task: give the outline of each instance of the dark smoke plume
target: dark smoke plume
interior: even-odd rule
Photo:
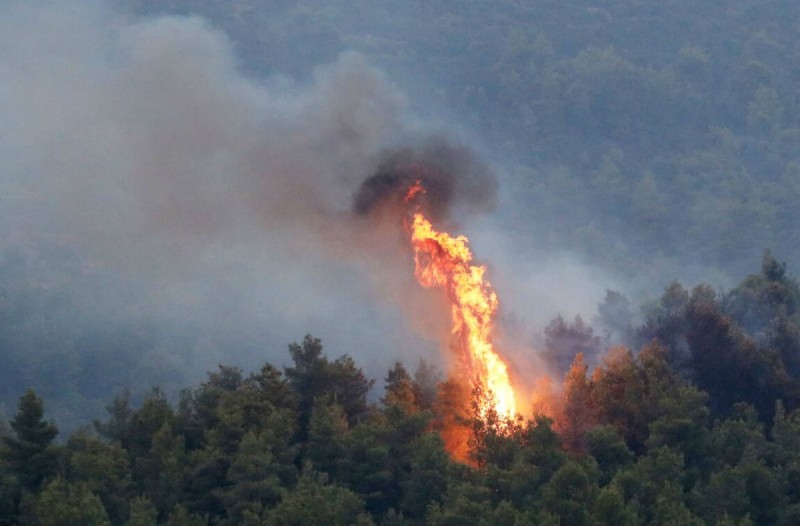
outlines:
[[[440,138],[434,138],[421,148],[406,148],[387,151],[374,173],[363,182],[354,196],[353,211],[359,215],[367,215],[388,205],[397,205],[401,203],[409,187],[419,180],[425,189],[425,194],[422,200],[427,212],[434,218],[447,217],[455,207],[464,207],[471,211],[487,211],[493,207],[497,189],[497,183],[495,175],[486,164],[479,160],[471,150],[465,147],[451,144]]]

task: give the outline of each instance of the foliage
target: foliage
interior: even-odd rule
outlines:
[[[694,3],[687,0],[590,3],[586,0],[527,2],[510,1],[392,2],[385,0],[342,2],[304,0],[300,2],[115,0],[110,3],[133,18],[163,15],[198,15],[228,36],[240,68],[249,79],[270,86],[301,83],[346,50],[357,50],[405,92],[416,115],[436,115],[438,125],[475,133],[504,171],[504,202],[496,214],[519,249],[566,250],[620,275],[658,286],[662,277],[695,278],[701,271],[718,283],[732,283],[747,273],[764,249],[779,250],[792,267],[800,264],[799,210],[795,196],[800,192],[800,103],[795,94],[800,75],[795,35],[800,9],[787,0]],[[9,406],[30,385],[46,398],[62,429],[75,430],[89,418],[98,416],[119,385],[128,385],[138,403],[153,384],[171,393],[188,382],[191,352],[201,341],[214,357],[258,346],[246,335],[223,337],[220,323],[194,323],[190,328],[149,314],[159,309],[146,288],[131,285],[60,235],[32,240],[9,224],[0,257],[0,344],[5,362],[0,374],[0,401]],[[740,298],[761,294],[764,283],[751,283],[735,294],[729,314],[762,344],[761,336],[781,355],[788,374],[800,373],[793,342],[799,325],[791,307],[776,319],[769,307],[741,308]],[[612,294],[601,314],[603,336],[621,337],[627,330],[624,301]],[[774,321],[757,333],[749,324],[760,322],[766,313]],[[558,363],[567,370],[575,353],[564,353]],[[595,357],[583,349],[587,363]]]
[[[223,365],[194,390],[187,390],[176,408],[157,389],[135,408],[124,395],[110,404],[108,421],[95,423],[99,437],[86,430],[72,434],[62,446],[53,446],[56,428],[43,420],[44,404],[31,390],[23,395],[4,441],[1,469],[0,524],[86,524],[132,526],[180,525],[381,524],[409,525],[572,524],[576,525],[791,524],[800,508],[799,409],[774,400],[769,420],[755,405],[735,401],[724,411],[709,405],[720,392],[704,393],[670,365],[670,350],[654,341],[635,354],[623,346],[611,349],[592,372],[579,354],[566,377],[555,421],[543,416],[502,420],[494,412],[481,413],[482,399],[492,394],[474,390],[470,398],[455,377],[442,381],[429,410],[417,400],[423,386],[398,362],[387,373],[386,394],[377,406],[361,398],[370,383],[352,361],[326,359],[319,341],[308,335],[302,344],[289,346],[296,365],[282,372],[268,364],[252,375]],[[684,327],[691,350],[697,345],[691,332],[700,308],[721,327],[719,333],[709,330],[704,337],[719,338],[736,349],[740,330],[722,311],[717,295],[698,287],[675,314],[688,317]],[[304,398],[313,392],[307,423],[303,424]]]
[[[506,193],[519,199],[496,213],[523,250],[535,239],[540,250],[568,249],[612,271],[653,281],[689,263],[730,284],[746,273],[764,248],[782,252],[792,266],[763,251],[761,269],[724,292],[704,283],[688,288],[676,280],[640,312],[622,293],[608,291],[596,314],[599,333],[581,317],[554,319],[544,331],[546,358],[566,379],[552,415],[501,421],[495,413],[477,419],[469,388],[456,378],[441,379],[431,365],[421,361],[413,374],[398,362],[387,372],[383,398],[368,396],[374,384],[349,355],[328,359],[319,340],[310,335],[289,346],[289,368],[267,364],[254,373],[223,365],[176,401],[168,396],[180,382],[185,360],[157,361],[206,338],[221,356],[226,342],[212,337],[216,327],[192,328],[190,336],[164,336],[177,330],[146,315],[153,301],[129,289],[63,241],[4,242],[0,257],[0,401],[9,406],[20,396],[16,413],[0,427],[0,525],[33,524],[196,525],[271,524],[739,524],[800,524],[800,286],[788,270],[799,262],[800,170],[798,3],[785,1],[691,2],[486,1],[426,2],[251,2],[117,0],[123,9],[138,15],[199,13],[230,36],[247,74],[290,86],[276,72],[302,80],[345,49],[357,49],[386,70],[418,107],[437,107],[480,135],[507,167]],[[47,397],[50,411],[75,414],[69,426],[77,429],[121,385],[132,386],[108,403],[108,418],[57,443],[57,427],[45,419],[44,401],[28,385]],[[91,290],[90,306],[75,298]]]
[[[42,400],[36,396],[33,390],[29,389],[20,399],[16,416],[12,419],[10,425],[14,432],[13,435],[3,437],[2,460],[7,469],[14,475],[23,488],[29,491],[38,489],[43,480],[54,471],[54,461],[57,453],[51,445],[58,432],[56,426],[43,420],[44,408]]]
[[[39,524],[43,526],[60,526],[66,524],[79,524],[89,526],[107,526],[111,524],[99,498],[95,495],[83,484],[72,485],[60,479],[55,479],[32,499],[29,506],[25,506],[20,518],[22,523]]]

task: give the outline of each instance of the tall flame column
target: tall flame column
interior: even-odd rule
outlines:
[[[485,267],[471,264],[472,257],[466,236],[451,237],[448,233],[436,231],[430,222],[421,212],[416,211],[409,226],[415,257],[416,277],[424,287],[441,287],[446,290],[452,304],[452,334],[456,336],[463,363],[471,380],[477,382],[483,391],[491,394],[479,409],[482,417],[492,407],[501,418],[512,418],[515,414],[515,399],[506,364],[494,350],[491,339],[492,328],[498,304],[498,299],[489,282],[484,279]],[[407,201],[423,190],[416,186],[409,190]]]

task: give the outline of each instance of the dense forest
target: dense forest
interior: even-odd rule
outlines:
[[[578,319],[572,324],[557,319],[548,329],[550,352],[557,357],[568,349],[579,352],[544,412],[505,421],[494,414],[478,415],[477,400],[492,393],[463,393],[463,383],[443,376],[424,361],[412,373],[399,361],[387,372],[380,403],[367,402],[373,383],[349,356],[327,358],[320,340],[311,336],[288,346],[292,365],[281,370],[268,363],[250,375],[235,367],[221,366],[196,388],[185,390],[174,405],[157,388],[136,406],[124,392],[107,405],[108,416],[58,442],[58,428],[44,418],[44,402],[31,390],[20,397],[17,413],[2,430],[0,524],[241,525],[331,524],[428,525],[791,525],[800,521],[800,331],[798,327],[800,286],[768,252],[760,273],[748,276],[740,285],[719,297],[705,284],[687,292],[678,282],[668,287],[640,327],[625,317],[625,299],[611,291],[601,311],[607,327],[646,342],[641,348],[612,347],[590,373],[583,354],[601,339]],[[449,447],[460,434],[462,452]]]
[[[115,0],[108,2],[9,2],[0,9],[0,526],[5,525],[464,525],[800,525],[800,233],[800,96],[800,3],[783,0],[449,1]],[[316,251],[290,240],[309,236],[307,203],[296,197],[324,187],[345,216],[357,187],[372,172],[362,159],[431,135],[448,137],[488,164],[496,180],[495,209],[455,218],[460,230],[503,239],[479,255],[503,299],[515,296],[517,311],[499,309],[502,337],[522,336],[513,363],[547,368],[535,407],[509,420],[477,410],[491,393],[465,389],[436,356],[436,344],[375,290],[348,246]],[[519,297],[528,278],[563,262],[564,275],[548,271],[554,296],[576,296],[575,302]],[[284,177],[302,189],[286,196],[270,181]],[[519,275],[492,275],[505,257]],[[566,271],[574,265],[594,270],[582,282]],[[356,167],[346,186],[333,176]],[[276,203],[288,221],[263,212]],[[373,130],[396,129],[371,143]]]
[[[356,49],[382,66],[425,113],[433,109],[455,128],[467,127],[493,158],[502,161],[510,175],[506,182],[519,199],[506,205],[523,239],[532,244],[572,249],[590,256],[593,263],[639,272],[666,259],[678,266],[700,265],[705,272],[691,276],[698,281],[717,270],[739,280],[765,248],[782,251],[793,263],[800,263],[795,225],[800,218],[792,196],[797,195],[800,105],[794,88],[800,80],[796,39],[800,7],[792,1],[615,1],[565,0],[535,1],[405,2],[401,8],[393,2],[262,2],[242,0],[234,8],[202,0],[174,1],[124,0],[119,4],[137,14],[201,14],[232,36],[248,71],[265,77],[278,72],[301,78],[347,49]]]

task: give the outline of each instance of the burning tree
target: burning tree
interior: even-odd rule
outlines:
[[[493,335],[499,300],[486,276],[486,267],[474,264],[468,240],[464,235],[452,235],[434,226],[446,220],[454,200],[472,207],[485,205],[483,196],[490,194],[493,187],[491,179],[478,174],[483,168],[464,151],[451,147],[438,147],[422,152],[401,151],[387,157],[374,174],[364,181],[354,198],[354,212],[363,215],[375,214],[375,218],[397,218],[398,227],[402,226],[413,253],[417,281],[425,288],[439,288],[445,293],[450,305],[450,348],[454,351],[456,368],[447,383],[440,385],[440,397],[444,388],[451,394],[460,393],[458,402],[449,399],[461,408],[470,407],[470,393],[484,393],[471,417],[486,421],[492,415],[502,422],[508,422],[515,417],[518,407],[507,364],[494,347]],[[455,457],[464,459],[469,426],[457,418],[447,425],[437,426],[450,451]]]
[[[408,226],[415,255],[416,275],[421,284],[426,287],[441,287],[445,289],[451,302],[452,314],[452,333],[455,337],[459,353],[459,363],[463,368],[464,376],[492,395],[493,408],[501,417],[510,418],[515,414],[516,404],[506,364],[494,349],[491,337],[494,319],[499,303],[496,295],[488,281],[484,279],[485,267],[472,265],[472,256],[466,236],[454,237],[447,233],[437,231],[421,211],[417,210]],[[419,182],[410,188],[407,197],[410,201],[424,190]],[[489,407],[482,406],[479,414],[484,417]]]

